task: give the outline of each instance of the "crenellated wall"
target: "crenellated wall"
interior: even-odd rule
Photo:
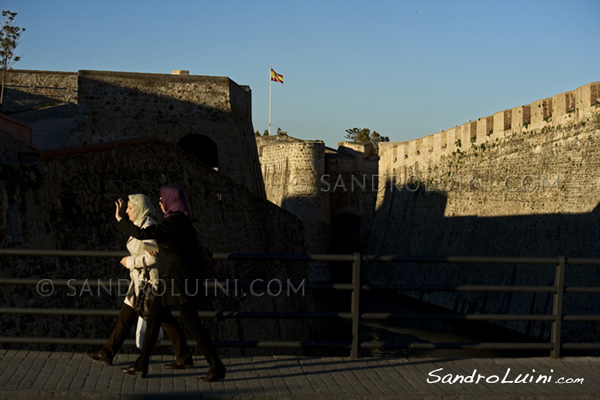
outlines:
[[[475,121],[470,121],[462,125],[415,140],[404,142],[394,142],[380,143],[380,171],[388,171],[418,162],[423,163],[452,153],[458,150],[464,151],[467,147],[473,144],[478,145],[491,141],[502,140],[524,132],[529,132],[547,128],[573,125],[585,120],[598,111],[600,100],[600,82],[594,82],[569,92],[559,94],[549,98],[536,101],[530,104],[498,112],[491,116],[482,117]]]
[[[543,257],[558,256],[600,258],[600,112],[599,94],[600,83],[593,83],[572,91],[508,110],[420,139],[403,143],[382,143],[379,170],[380,183],[367,252],[373,254],[514,257]],[[535,266],[527,265],[442,264],[428,266],[405,264],[394,268],[369,270],[369,280],[378,283],[472,285],[554,285],[554,265]],[[462,313],[548,314],[552,307],[552,296],[542,293],[459,293],[434,292],[413,294],[422,300]],[[600,286],[600,267],[582,266],[568,266],[566,273],[567,286]],[[600,334],[600,326],[592,322],[564,322],[562,333],[572,341],[585,341]],[[600,304],[592,294],[566,295],[565,313],[600,313]],[[508,321],[497,323],[512,329],[545,340],[549,338],[549,323]]]

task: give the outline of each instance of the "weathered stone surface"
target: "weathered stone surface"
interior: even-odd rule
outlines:
[[[596,96],[600,83],[593,83],[568,93],[531,103],[531,121],[526,116],[515,125],[515,114],[526,111],[529,106],[512,109],[510,119],[506,112],[495,113],[493,126],[486,117],[462,126],[460,140],[453,136],[445,148],[435,138],[450,137],[457,129],[435,134],[426,151],[416,151],[415,143],[424,143],[424,139],[402,143],[383,143],[379,168],[381,183],[368,249],[372,254],[544,257],[599,257],[600,189],[598,183],[599,159],[600,107]],[[449,284],[554,285],[554,266],[468,265],[438,265],[426,268],[421,265],[406,265],[401,268],[371,271],[369,277],[373,282],[432,283]],[[551,313],[552,297],[548,294],[489,293],[454,294],[439,292],[419,296],[424,300],[461,312],[474,313]],[[567,285],[600,286],[600,270],[595,266],[568,266],[566,275]],[[589,294],[566,295],[566,313],[599,313],[598,304]],[[600,334],[598,324],[588,323],[564,323],[564,335],[571,340],[587,340]],[[550,335],[549,323],[513,322],[502,323],[514,329],[546,340]],[[554,99],[558,106],[551,107]]]
[[[227,176],[248,188],[259,197],[264,197],[264,188],[253,133],[251,114],[251,92],[249,87],[239,85],[225,77],[95,71],[61,72],[13,70],[8,76],[8,87],[5,100],[6,106],[4,112],[13,114],[15,118],[28,122],[56,119],[72,118],[70,132],[59,147],[65,147],[104,143],[126,139],[146,137],[160,138],[181,146],[207,163],[211,163]],[[204,159],[207,144],[211,146],[210,162]],[[56,143],[48,138],[47,143]],[[49,109],[43,108],[51,105],[55,106]]]
[[[163,181],[180,184],[188,194],[194,223],[204,242],[213,252],[304,253],[302,224],[296,217],[255,196],[246,188],[202,164],[174,145],[158,139],[137,139],[132,141],[41,153],[34,187],[22,179],[11,183],[17,185],[10,194],[6,179],[0,179],[0,193],[3,199],[12,198],[19,210],[23,247],[36,249],[95,250],[125,250],[125,237],[114,229],[114,201],[133,193],[145,193],[158,206],[158,190]],[[219,262],[217,278],[233,282],[228,296],[221,291],[206,305],[207,309],[242,311],[304,311],[312,309],[312,301],[309,293],[256,296],[233,286],[234,280],[249,281],[256,279],[300,282],[308,277],[306,265],[294,263],[282,265],[264,262]],[[50,279],[89,279],[92,283],[100,279],[125,279],[129,276],[117,259],[41,259],[12,257],[4,260],[3,275],[12,277]],[[114,317],[75,317],[2,315],[3,336],[106,337],[113,327]],[[33,288],[2,287],[2,302],[3,306],[70,308],[117,309],[122,299],[116,289],[108,295],[94,288],[85,290],[56,286],[53,295],[42,296]],[[307,340],[311,333],[310,322],[293,320],[242,320],[207,321],[215,339],[224,340]],[[10,236],[2,235],[0,245],[4,248],[12,245]],[[23,166],[18,172],[25,175],[29,171]]]

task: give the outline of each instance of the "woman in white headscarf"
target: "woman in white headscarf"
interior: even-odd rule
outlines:
[[[117,323],[110,337],[101,350],[87,354],[95,360],[104,362],[108,365],[112,365],[113,358],[122,346],[131,329],[139,317],[134,309],[134,301],[139,292],[140,284],[144,285],[144,268],[149,269],[150,283],[154,284],[158,279],[157,258],[146,249],[145,245],[156,245],[156,240],[139,240],[130,236],[126,244],[130,255],[121,259],[121,265],[129,270],[131,283],[120,312],[117,318]],[[189,348],[181,330],[171,313],[167,313],[161,325],[163,329],[173,344],[176,358],[174,362],[164,366],[168,368],[179,369],[193,366],[192,357]],[[157,223],[152,217],[155,211],[148,198],[142,194],[128,195],[128,205],[126,211],[127,216],[137,227],[146,228]]]

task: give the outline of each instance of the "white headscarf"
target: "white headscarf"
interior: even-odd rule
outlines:
[[[141,194],[134,194],[128,196],[129,202],[133,210],[134,218],[132,222],[137,226],[141,226],[146,217],[151,216],[156,212],[150,201],[145,195]]]

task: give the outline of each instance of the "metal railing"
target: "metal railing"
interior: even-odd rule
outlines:
[[[347,342],[287,341],[215,341],[216,346],[274,348],[301,348],[324,347],[350,349],[350,358],[357,358],[361,349],[393,348],[418,349],[532,350],[550,350],[550,357],[560,357],[562,350],[600,350],[600,342],[590,343],[563,343],[562,326],[563,321],[578,322],[600,322],[600,315],[586,314],[563,315],[564,295],[568,293],[600,293],[600,287],[590,286],[565,286],[566,265],[600,265],[600,259],[553,257],[414,257],[392,255],[386,256],[373,256],[356,253],[350,255],[312,254],[263,254],[215,253],[214,260],[294,261],[340,263],[352,263],[352,283],[306,284],[306,290],[332,289],[352,292],[350,312],[259,312],[237,311],[199,311],[201,318],[243,318],[338,319],[351,321],[351,340]],[[361,322],[393,319],[427,319],[481,321],[538,321],[551,323],[551,337],[549,342],[504,343],[438,343],[424,342],[404,343],[368,342],[360,340]],[[390,290],[398,292],[440,291],[451,292],[503,292],[548,293],[553,295],[552,314],[463,314],[447,313],[443,314],[369,313],[361,313],[361,292],[374,290]],[[364,262],[374,263],[425,264],[504,264],[555,265],[554,284],[550,286],[512,285],[387,285],[365,284],[361,282],[361,269]],[[117,251],[85,251],[0,249],[0,256],[73,257],[123,257],[129,253]],[[118,310],[65,309],[1,307],[0,314],[56,315],[86,316],[117,316]],[[106,339],[55,338],[39,337],[0,337],[0,343],[42,344],[101,345]],[[38,285],[41,279],[0,278],[0,285]],[[58,286],[82,284],[71,280],[55,280],[51,284]],[[125,344],[132,344],[130,339]]]

